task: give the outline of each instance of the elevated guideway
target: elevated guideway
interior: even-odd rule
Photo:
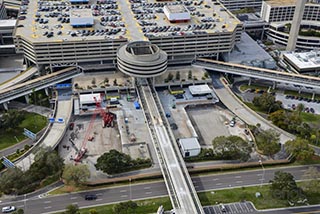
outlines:
[[[304,75],[284,72],[266,69],[237,64],[224,62],[213,60],[201,58],[196,58],[192,63],[193,66],[199,67],[205,69],[214,71],[240,75],[260,79],[272,81],[276,82],[280,82],[298,85],[300,86],[311,87],[316,89],[320,89],[320,78],[318,77]]]
[[[34,75],[38,71],[37,67],[34,66],[29,69],[25,71],[22,72],[16,76],[9,80],[1,84],[0,85],[0,91],[6,88],[11,87],[21,82],[26,80]]]
[[[38,78],[21,83],[11,87],[0,90],[0,104],[5,103],[9,101],[25,95],[27,95],[33,92],[33,91],[37,91],[67,80],[82,74],[81,70],[75,67],[71,67],[64,69]]]
[[[159,160],[160,166],[165,182],[174,210],[174,214],[204,214],[204,211],[201,205],[191,179],[189,175],[183,159],[177,146],[172,132],[167,122],[161,105],[154,88],[150,85],[138,86],[138,92],[140,96],[143,109],[144,109],[145,115],[148,122],[153,141],[157,154]]]

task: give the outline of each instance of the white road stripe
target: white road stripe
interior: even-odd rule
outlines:
[[[211,179],[214,181],[220,180],[217,178],[213,178],[215,179]]]
[[[222,183],[216,183],[216,185],[222,185]]]
[[[100,198],[98,199],[95,200],[97,201],[102,201],[104,199]]]
[[[236,181],[236,183],[242,183],[244,181],[239,180],[241,181]]]
[[[235,178],[241,178],[241,176],[235,176]]]
[[[43,203],[48,204],[46,203],[51,203],[51,201],[46,201]]]
[[[78,198],[79,197],[72,197],[69,199],[74,200]]]
[[[121,195],[121,197],[128,197],[128,195]]]
[[[144,187],[144,189],[151,189],[151,187]]]
[[[147,192],[144,194],[152,194],[152,192]]]
[[[120,192],[127,192],[127,190],[120,190]]]
[[[46,206],[48,207],[44,207],[44,209],[49,209],[53,207],[50,206]]]

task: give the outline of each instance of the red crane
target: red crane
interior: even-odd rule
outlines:
[[[101,101],[103,96],[101,93],[101,96],[99,100],[95,97],[93,98],[95,102],[96,106],[96,107],[90,121],[89,126],[86,131],[86,133],[82,143],[81,148],[74,159],[74,161],[79,162],[83,157],[86,154],[87,150],[86,145],[88,141],[92,141],[94,137],[92,136],[90,136],[92,128],[93,128],[95,119],[96,119],[96,116],[99,112],[102,119],[102,126],[103,128],[107,126],[108,127],[113,127],[113,122],[115,118],[115,114],[112,113],[108,111],[107,114],[104,110],[101,105]]]

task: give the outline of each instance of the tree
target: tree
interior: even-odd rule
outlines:
[[[25,119],[25,111],[9,110],[6,113],[2,114],[1,122],[0,124],[0,128],[1,128],[7,131],[14,129]]]
[[[93,86],[94,85],[96,84],[96,79],[94,77],[91,82]]]
[[[118,79],[114,79],[113,84],[115,86],[117,86],[118,85],[117,80]]]
[[[302,189],[309,192],[313,193],[317,193],[319,191],[320,187],[320,172],[318,168],[314,167],[309,167],[307,171],[306,170],[303,176],[302,175],[303,179],[308,180],[308,182],[303,182],[302,185]]]
[[[276,101],[275,96],[269,93],[264,93],[260,96],[258,96],[254,97],[253,102],[254,105],[260,108],[260,109],[269,113],[276,111],[280,109],[281,109],[281,105],[282,105],[281,101]]]
[[[300,102],[297,106],[296,110],[298,113],[300,117],[301,112],[304,110],[305,106],[301,103]]]
[[[250,158],[250,154],[252,150],[250,145],[245,141],[241,138],[237,136],[231,136],[227,137],[223,136],[219,136],[214,139],[212,143],[213,145],[213,149],[215,153],[215,155],[219,156],[223,159],[236,159],[244,161],[246,161]]]
[[[24,210],[20,208],[18,210],[12,213],[13,214],[24,214]]]
[[[188,73],[188,79],[192,79],[192,70],[189,70]]]
[[[118,204],[116,204],[113,208],[114,214],[130,214],[134,213],[134,211],[138,206],[136,202],[130,201],[126,201],[128,202],[122,202]]]
[[[79,210],[78,205],[71,204],[66,207],[66,212],[65,210],[64,214],[80,214]]]
[[[302,190],[298,187],[292,174],[286,172],[278,171],[275,174],[274,179],[270,181],[271,185],[270,186],[270,190],[272,194],[273,197],[276,198],[283,200],[296,201],[302,196]]]
[[[288,141],[285,143],[285,147],[287,151],[291,154],[299,161],[306,162],[311,160],[313,156],[314,152],[313,147],[312,149],[309,145],[309,143],[307,140],[299,138],[296,138],[296,139]]]
[[[62,176],[62,177],[66,182],[68,184],[75,184],[76,187],[82,183],[86,182],[89,177],[90,179],[90,172],[87,165],[80,165],[66,164]]]
[[[97,210],[95,209],[90,209],[89,212],[89,214],[98,214]]]
[[[21,178],[23,177],[23,172],[18,168],[10,168],[3,172],[3,173],[0,177],[0,192],[2,192],[6,194],[17,193],[18,189],[22,188],[25,184],[22,180]]]
[[[267,129],[269,130],[260,130],[255,136],[257,145],[259,150],[262,150],[263,154],[269,155],[270,156],[276,153],[280,150],[279,139],[280,134],[271,129]]]
[[[173,74],[170,72],[169,71],[167,78],[168,81],[171,81],[173,78]]]
[[[176,80],[180,80],[180,73],[181,72],[177,71],[175,77]]]
[[[106,173],[110,174],[119,173],[124,171],[129,167],[131,166],[131,160],[130,156],[123,153],[121,153],[116,150],[110,150],[109,152],[105,153],[97,159],[97,164],[94,166],[99,170],[101,170]]]
[[[107,77],[105,77],[104,82],[105,84],[109,83],[109,78]]]

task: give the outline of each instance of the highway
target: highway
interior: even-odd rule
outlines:
[[[280,82],[315,88],[320,89],[320,78],[318,77],[304,75],[284,72],[266,69],[237,64],[224,62],[202,58],[198,58],[193,61],[192,65],[198,67],[214,71],[227,73],[256,78],[261,79],[277,82]]]
[[[55,196],[49,196],[40,198],[36,196],[27,200],[15,201],[11,201],[7,200],[0,203],[0,207],[8,205],[13,205],[19,208],[24,208],[26,214],[51,213],[63,210],[68,204],[75,203],[80,207],[84,207],[107,204],[117,203],[121,201],[134,200],[138,200],[163,196],[167,196],[167,192],[166,187],[163,181],[146,183],[121,186],[89,191],[92,193],[97,194],[98,199],[94,201],[88,201],[84,200],[84,195],[90,193],[88,192],[83,192],[66,194]],[[192,177],[192,180],[197,192],[208,191],[236,187],[265,184],[269,182],[272,178],[273,180],[274,172],[280,170],[292,173],[297,180],[301,179],[301,177],[308,168],[308,166],[296,166],[292,167],[283,167],[275,169],[271,169],[236,172],[203,176],[198,176]],[[303,210],[320,210],[320,206],[315,208],[311,207]],[[284,210],[275,213],[293,213],[290,211]],[[260,213],[272,213],[272,211],[268,211]],[[317,165],[318,169],[320,165]]]

